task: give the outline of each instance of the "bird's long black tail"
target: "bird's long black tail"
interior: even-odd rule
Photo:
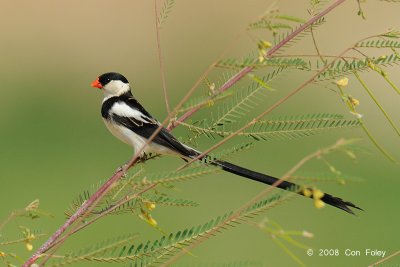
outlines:
[[[225,161],[218,160],[210,161],[210,164],[222,167],[223,170],[228,172],[260,182],[266,184],[271,185],[278,181],[279,179],[271,176],[250,170],[233,164]],[[321,200],[327,204],[343,210],[349,213],[354,214],[354,212],[350,208],[362,210],[361,208],[350,202],[345,201],[340,198],[325,193],[321,199]],[[306,196],[304,188],[296,184],[287,181],[283,181],[276,186],[281,189],[293,191],[301,195]],[[307,188],[310,193],[308,197],[312,198],[313,189]]]
[[[266,184],[272,185],[280,179],[265,174],[250,170],[228,162],[209,157],[208,155],[205,155],[199,158],[202,159],[210,164],[221,167],[225,171]],[[185,157],[193,159],[198,159],[202,152],[200,152],[183,144],[178,141],[171,135],[165,130],[160,132],[160,134],[163,134],[168,142],[170,142],[170,146],[175,150],[181,155],[182,155],[184,160],[188,160],[184,158]],[[354,212],[349,208],[362,209],[350,202],[345,201],[340,198],[324,193],[320,200],[327,204],[343,210],[349,213],[354,214]],[[313,189],[309,188],[305,188],[297,184],[286,181],[282,181],[276,186],[279,188],[290,191],[293,191],[301,195],[308,197],[313,197]],[[306,192],[311,193],[306,195]]]

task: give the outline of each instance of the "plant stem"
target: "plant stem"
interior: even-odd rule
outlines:
[[[400,136],[400,132],[390,117],[387,113],[383,108],[372,92],[361,78],[357,72],[354,72],[354,74],[357,79],[363,87],[367,92],[370,97],[372,98],[375,103],[379,108],[386,118],[398,135]]]
[[[158,17],[158,13],[157,0],[154,0],[155,18],[156,35],[157,39],[157,49],[159,62],[160,68],[160,72],[165,101],[167,112],[167,114],[171,112],[169,100],[169,96],[166,83],[165,72],[164,62],[162,54],[161,44],[160,31],[160,23]]]
[[[370,265],[367,267],[372,267],[377,266],[393,257],[400,255],[400,250],[399,250],[394,253],[386,257],[381,260]]]
[[[387,81],[385,82],[388,82],[393,89],[400,95],[400,89],[388,78],[387,74],[383,75],[382,73],[383,78]]]
[[[236,83],[240,80],[247,74],[253,70],[253,67],[246,67],[237,73],[232,77],[217,90],[218,93],[217,93],[210,97],[210,99],[202,104],[195,107],[188,111],[173,123],[169,125],[167,129],[171,130],[176,127],[179,123],[184,121],[190,117],[199,110],[206,105],[207,105],[208,101],[227,90]]]
[[[122,199],[116,204],[110,208],[106,210],[89,221],[88,221],[72,230],[69,234],[64,236],[55,242],[54,245],[58,245],[60,243],[64,242],[68,237],[77,232],[90,225],[99,219],[109,214],[116,209],[127,202],[138,197],[149,190],[155,187],[159,183],[153,183],[142,190],[129,197],[126,197]]]
[[[368,128],[366,126],[361,118],[358,118],[359,123],[369,139],[382,154],[391,161],[395,163],[397,163],[397,161],[382,147],[372,135]],[[347,100],[346,99],[346,103],[348,107],[351,112],[357,113],[353,105]],[[338,86],[342,98],[347,98],[344,93],[342,87]]]
[[[0,226],[0,230],[2,230],[4,226],[10,222],[16,215],[16,212],[12,212],[5,220],[1,222]]]
[[[0,242],[0,246],[12,245],[13,244],[21,243],[31,240],[28,238],[21,238],[16,240],[4,242]],[[39,238],[46,235],[47,234],[36,234],[35,237],[35,239]]]
[[[95,202],[101,197],[110,189],[111,185],[122,177],[124,172],[120,171],[114,174],[99,190],[95,193],[84,203],[82,205],[76,212],[40,247],[21,267],[29,267],[33,263],[40,257],[42,253],[46,252],[61,235],[65,232],[67,228],[71,225],[89,209],[91,205]]]
[[[378,149],[384,155],[391,161],[394,163],[397,163],[397,161],[382,147],[372,135],[369,130],[365,125],[363,121],[360,119],[359,119],[361,126],[364,131],[370,140]]]

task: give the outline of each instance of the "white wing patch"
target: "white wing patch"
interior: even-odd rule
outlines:
[[[137,121],[140,121],[144,123],[150,123],[157,124],[157,122],[153,119],[148,117],[138,110],[130,107],[130,106],[125,103],[121,102],[117,102],[111,107],[110,112],[116,115],[123,117],[131,118]]]

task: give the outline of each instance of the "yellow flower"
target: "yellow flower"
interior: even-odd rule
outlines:
[[[156,208],[156,204],[152,202],[145,202],[145,204],[146,208],[150,211],[155,209]]]
[[[149,213],[142,209],[140,214],[139,217],[144,220],[149,224],[154,227],[157,226],[157,222]]]
[[[321,191],[317,189],[316,189],[314,190],[313,191],[313,197],[314,199],[318,199],[318,200],[322,198],[324,195],[325,194]]]
[[[149,217],[147,221],[150,225],[154,227],[157,226],[158,223],[157,222],[150,214]]]
[[[5,257],[7,255],[2,251],[0,251],[0,257]]]
[[[303,195],[307,197],[310,197],[312,195],[312,191],[310,189],[306,188],[304,188],[303,191]]]
[[[323,201],[319,199],[315,199],[314,202],[314,206],[318,209],[322,208],[326,205],[325,204]]]
[[[215,89],[215,83],[211,83],[210,85],[209,83],[209,89],[212,91],[216,90]]]
[[[361,102],[357,99],[350,96],[349,95],[349,100],[352,105],[354,106],[358,106],[360,103]]]
[[[325,194],[321,191],[317,189],[315,189],[313,190],[314,206],[319,209],[324,207],[325,205],[325,204],[321,199],[324,195]]]
[[[32,251],[33,247],[32,243],[28,240],[28,241],[25,242],[25,245],[28,251]]]
[[[368,64],[367,62],[369,68],[371,68],[373,70],[377,69],[376,68],[374,63],[370,60],[368,60]]]
[[[263,40],[259,41],[258,46],[259,50],[263,49],[267,49],[273,46],[272,45],[271,43],[267,41],[261,41]]]
[[[342,88],[347,86],[349,81],[347,77],[345,77],[341,79],[337,81],[336,80],[336,84],[341,87],[342,87]]]
[[[270,42],[266,41],[259,41],[258,44],[259,55],[258,60],[261,63],[265,61],[265,57],[266,57],[268,53],[267,50],[273,45]]]

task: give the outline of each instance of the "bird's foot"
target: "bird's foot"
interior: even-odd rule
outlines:
[[[123,172],[122,177],[126,177],[127,176],[126,167],[128,166],[128,162],[123,165],[117,168],[115,172],[114,171],[114,175],[120,172]]]

